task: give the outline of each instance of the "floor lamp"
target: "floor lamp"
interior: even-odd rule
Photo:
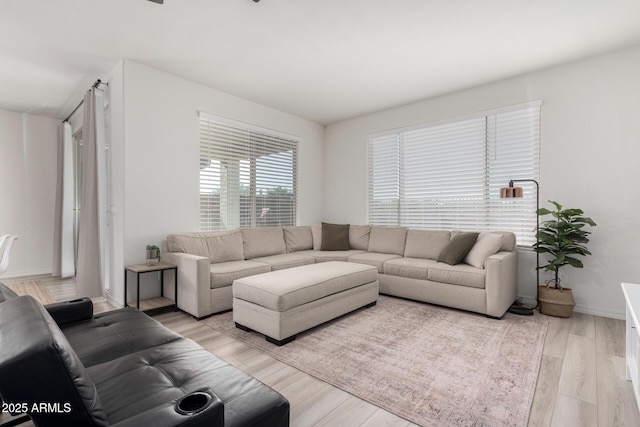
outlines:
[[[533,182],[536,186],[536,239],[538,238],[539,226],[539,219],[538,215],[539,207],[539,185],[537,181],[532,179],[522,179],[518,180],[509,180],[509,187],[504,187],[500,189],[500,198],[523,198],[523,188],[514,186],[514,182]],[[539,304],[539,287],[540,283],[539,276],[539,253],[536,251],[536,304],[532,309],[525,307],[518,303],[514,304],[509,311],[519,314],[532,315],[533,313],[533,309],[537,308]]]

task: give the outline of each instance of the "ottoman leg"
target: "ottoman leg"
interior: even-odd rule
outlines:
[[[253,330],[247,327],[236,322],[235,324],[236,328],[240,329],[247,332],[253,332]]]
[[[282,340],[277,340],[268,336],[265,336],[266,341],[267,341],[278,346],[282,346],[296,339],[294,334],[293,336],[286,338]]]

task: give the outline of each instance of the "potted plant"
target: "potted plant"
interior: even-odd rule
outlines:
[[[158,246],[154,245],[147,245],[146,248],[146,263],[149,264],[154,264],[158,262],[159,262],[160,256],[160,250]]]
[[[590,231],[585,230],[585,226],[596,226],[595,222],[590,218],[584,216],[583,209],[563,209],[562,204],[549,200],[556,210],[541,208],[537,211],[539,216],[551,215],[553,218],[543,222],[538,229],[537,241],[534,245],[534,250],[538,253],[549,254],[550,256],[546,265],[541,265],[536,268],[554,273],[553,279],[547,280],[544,285],[539,288],[540,313],[561,317],[570,317],[575,303],[571,289],[565,288],[561,285],[559,274],[561,268],[568,265],[577,268],[583,268],[583,262],[577,256],[592,255],[585,245],[589,242]]]

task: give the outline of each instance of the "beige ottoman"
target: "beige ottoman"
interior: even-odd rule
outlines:
[[[373,266],[355,263],[334,261],[308,265],[265,273],[238,279],[233,282],[233,318],[238,328],[249,331],[253,330],[264,334],[269,342],[282,345],[295,339],[296,334],[362,307],[374,305],[378,298],[378,290],[377,269]]]

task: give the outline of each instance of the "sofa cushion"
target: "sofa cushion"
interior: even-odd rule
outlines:
[[[321,250],[326,251],[342,251],[350,249],[349,242],[349,224],[332,224],[322,222],[322,235]]]
[[[213,262],[224,262],[244,259],[243,250],[243,241],[241,233],[237,230],[233,231],[219,232],[197,232],[170,234],[167,238],[167,247],[170,252],[178,252],[207,257]]]
[[[453,266],[445,263],[439,262],[429,268],[428,275],[428,279],[433,281],[476,288],[485,288],[486,269],[479,269],[462,263]]]
[[[418,230],[410,229],[407,233],[404,256],[414,258],[422,258],[426,259],[437,260],[440,253],[448,244],[452,234],[446,230]]]
[[[96,384],[96,388],[105,402],[105,410],[109,416],[109,421],[114,424],[134,417],[138,414],[151,410],[156,410],[158,403],[177,400],[192,391],[198,390],[204,385],[195,373],[205,374],[206,370],[199,371],[203,367],[214,372],[226,365],[224,361],[204,354],[203,349],[191,341],[181,337],[180,339],[170,343],[126,354],[121,357],[90,368],[90,373]]]
[[[285,254],[281,254],[262,257],[252,259],[252,261],[267,264],[271,266],[271,271],[273,271],[305,265],[314,264],[315,260],[312,256],[298,253],[289,253]]]
[[[294,269],[287,269],[265,274],[248,277],[235,281],[233,287],[233,294],[234,298],[242,299],[272,310],[282,312],[319,299],[372,282],[377,281],[377,270],[368,266],[339,262],[333,262],[329,264],[316,264]]]
[[[516,247],[516,238],[515,233],[507,231],[492,231],[492,233],[501,235],[503,239],[502,240],[502,244],[498,251],[506,251],[510,252],[515,251]]]
[[[272,255],[281,254],[286,253],[286,247],[284,239],[284,233],[281,227],[258,227],[254,228],[241,229],[244,249],[244,258],[249,259]]]
[[[314,257],[316,263],[323,262],[336,261],[340,261],[344,262],[348,261],[348,257],[352,255],[361,254],[366,252],[362,250],[335,251],[307,250],[299,252],[301,254],[308,255]]]
[[[313,248],[313,240],[310,226],[285,226],[283,229],[286,248],[287,252],[294,252],[302,250],[308,250]]]
[[[455,265],[462,261],[474,245],[477,239],[479,233],[471,232],[462,232],[455,235],[448,244],[441,252],[438,257],[438,262],[443,262],[451,265]]]
[[[207,235],[206,239],[209,252],[209,257],[212,263],[242,260],[244,259],[243,250],[243,241],[241,233],[237,230],[232,232]]]
[[[163,344],[183,338],[180,335],[168,329],[150,317],[133,308],[125,308],[98,314],[90,320],[63,325],[61,329],[76,352],[85,367],[93,366],[122,356],[133,352]]]
[[[351,224],[349,231],[349,245],[351,249],[368,251],[370,236],[371,226],[367,225],[355,225]]]
[[[216,425],[191,417],[173,421],[175,401],[189,393],[202,390],[209,391],[222,401],[224,409],[224,425],[231,426],[288,425],[289,405],[281,395],[254,378],[220,359],[191,340],[183,338],[166,344],[132,353],[115,360],[90,368],[89,372],[94,379],[98,392],[105,402],[104,406],[112,426],[124,421],[128,425]],[[135,423],[136,417],[151,411],[156,411],[155,423]]]
[[[403,227],[382,227],[374,226],[371,227],[368,250],[370,252],[389,254],[394,254],[402,256],[404,252],[407,232],[407,228]]]
[[[358,263],[370,265],[375,266],[378,270],[379,273],[383,273],[384,269],[383,267],[385,262],[389,260],[394,259],[401,258],[401,256],[394,254],[374,253],[368,252],[370,253],[365,253],[354,255],[348,257],[348,261]]]
[[[428,269],[437,263],[435,260],[418,258],[409,258],[405,257],[403,258],[392,259],[385,262],[383,268],[384,274],[416,279],[427,280],[428,278]]]
[[[496,253],[502,245],[503,236],[500,234],[496,234],[488,232],[483,232],[478,235],[477,241],[466,256],[464,262],[476,268],[484,268],[485,262],[488,257]]]
[[[231,286],[234,280],[240,278],[256,274],[265,273],[271,271],[271,266],[267,264],[253,261],[243,260],[245,261],[233,261],[211,264],[210,267],[210,282],[211,289]]]
[[[173,252],[187,253],[190,254],[205,257],[209,257],[209,251],[205,237],[205,233],[200,233],[194,232],[192,233],[179,233],[169,234],[167,237],[167,247],[168,251]]]

